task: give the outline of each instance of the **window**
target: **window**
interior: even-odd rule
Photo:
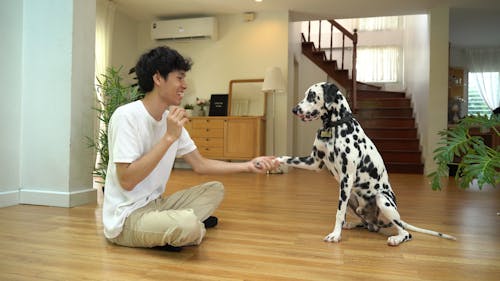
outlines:
[[[386,83],[397,82],[398,78],[400,58],[400,48],[396,47],[379,47],[377,48],[360,48],[358,51],[358,57],[356,66],[357,72],[357,80],[364,82],[377,82]]]
[[[361,31],[372,31],[391,30],[395,30],[399,28],[400,26],[400,17],[396,16],[391,16],[387,17],[382,17],[362,18],[358,19],[357,22],[358,30]]]
[[[481,94],[481,87],[491,87],[491,91],[498,92],[499,90],[500,72],[469,72],[468,77],[469,84],[468,87],[468,114],[471,115],[473,114],[490,115],[491,111],[485,102]]]

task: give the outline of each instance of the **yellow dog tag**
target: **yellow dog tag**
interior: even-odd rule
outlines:
[[[323,138],[331,138],[332,136],[332,131],[330,130],[322,130],[320,133],[320,137]]]

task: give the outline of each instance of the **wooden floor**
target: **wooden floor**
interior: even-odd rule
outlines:
[[[455,235],[459,241],[451,241],[416,233],[413,240],[398,247],[388,247],[384,236],[363,230],[344,230],[341,244],[327,243],[321,240],[333,227],[338,190],[333,178],[326,172],[318,173],[293,169],[286,175],[266,175],[244,174],[221,176],[200,176],[186,170],[174,170],[168,193],[208,180],[220,180],[226,185],[226,197],[216,214],[221,221],[215,229],[209,229],[201,246],[184,248],[179,254],[159,250],[121,247],[108,244],[102,235],[101,210],[99,204],[68,208],[19,205],[0,209],[0,280],[371,280],[500,280],[500,215],[500,189],[488,189],[480,191],[466,190],[450,187],[440,192],[432,191],[423,175],[391,174],[392,185],[398,197],[399,209],[403,219],[415,225]]]

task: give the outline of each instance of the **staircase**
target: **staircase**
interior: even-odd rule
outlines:
[[[355,115],[365,132],[373,141],[384,159],[387,169],[391,173],[412,173],[423,174],[423,167],[421,156],[420,145],[410,100],[406,98],[404,92],[391,92],[376,90],[358,90],[358,109]]]
[[[384,159],[388,172],[393,173],[410,173],[423,174],[423,167],[419,141],[411,103],[404,92],[398,92],[382,91],[380,87],[356,81],[355,84],[349,76],[349,70],[343,69],[343,54],[342,58],[342,65],[340,69],[336,60],[329,59],[321,48],[316,48],[313,42],[309,42],[302,33],[302,53],[324,71],[347,91],[347,97],[358,121],[359,121],[367,135],[371,138]],[[356,33],[345,36],[356,38],[353,41],[353,65],[355,65],[357,35]],[[338,24],[329,19],[333,26],[338,28]]]

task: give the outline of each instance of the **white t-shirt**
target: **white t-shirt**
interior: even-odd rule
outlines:
[[[109,161],[105,185],[105,192],[103,206],[103,213],[104,235],[108,238],[115,238],[121,233],[125,219],[135,210],[144,206],[159,197],[165,191],[165,187],[168,180],[176,157],[184,155],[195,150],[196,146],[185,129],[183,128],[180,138],[174,142],[155,168],[149,175],[130,191],[123,189],[120,184],[116,172],[116,163],[131,163],[152,149],[166,132],[166,119],[168,111],[163,114],[161,121],[156,121],[148,112],[141,101],[136,101],[119,107],[114,113],[111,118],[108,130]]]

